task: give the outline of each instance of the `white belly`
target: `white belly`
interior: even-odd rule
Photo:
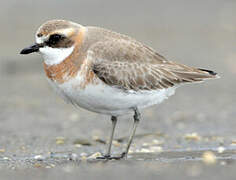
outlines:
[[[111,87],[101,82],[95,85],[88,85],[82,89],[78,86],[78,77],[77,80],[70,80],[62,84],[58,84],[50,80],[49,81],[50,83],[62,98],[66,101],[75,105],[94,112],[116,116],[121,115],[128,112],[133,110],[134,107],[141,109],[152,105],[161,103],[162,101],[166,99],[170,96],[174,94],[175,90],[175,87],[166,89],[158,90],[147,91],[147,90],[138,92],[132,91],[126,91],[126,92],[122,90],[117,88]]]

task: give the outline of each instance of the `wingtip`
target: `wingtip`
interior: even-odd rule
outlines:
[[[204,69],[198,68],[198,70],[206,72],[210,75],[210,78],[216,78],[217,79],[221,77],[218,75],[219,74],[211,70]]]
[[[203,69],[199,68],[198,70],[204,71],[210,74],[210,75],[217,76],[218,76],[217,73],[211,70]]]

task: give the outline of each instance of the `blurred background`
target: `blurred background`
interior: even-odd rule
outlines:
[[[56,151],[60,149],[78,151],[73,149],[73,139],[78,138],[93,139],[94,136],[107,140],[111,128],[110,117],[92,113],[82,109],[76,109],[62,101],[48,86],[43,69],[41,56],[34,54],[27,56],[19,55],[21,49],[34,43],[34,35],[38,27],[47,20],[54,19],[64,19],[73,21],[83,25],[98,26],[113,30],[130,36],[150,46],[170,60],[201,68],[205,68],[216,71],[222,78],[209,81],[200,84],[186,85],[178,89],[175,95],[159,106],[154,106],[143,111],[142,119],[136,134],[149,133],[160,133],[165,134],[163,149],[171,151],[177,148],[184,149],[191,147],[193,150],[215,148],[222,144],[229,149],[233,148],[232,143],[236,138],[236,109],[236,85],[235,81],[236,69],[236,0],[180,0],[176,1],[164,0],[150,0],[146,1],[124,0],[115,1],[103,0],[43,0],[39,1],[23,0],[9,0],[1,2],[0,13],[1,30],[0,53],[0,148],[5,149],[4,154],[30,154],[38,152],[48,152],[50,148]],[[120,117],[115,137],[128,136],[133,121],[131,116]],[[203,137],[221,137],[213,142],[205,141],[190,143],[183,138],[190,133]],[[55,145],[54,139],[59,136],[69,139],[68,144],[60,146]],[[138,139],[136,143],[141,146],[144,141]],[[25,152],[19,147],[26,146]],[[101,151],[107,147],[102,145]],[[92,147],[88,151],[95,152]]]

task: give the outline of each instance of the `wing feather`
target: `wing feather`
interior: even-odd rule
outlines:
[[[205,70],[194,68],[167,60],[162,56],[155,52],[150,48],[141,44],[141,43],[134,41],[128,41],[124,39],[114,39],[104,42],[98,42],[89,48],[90,59],[92,62],[92,69],[97,76],[99,78],[105,83],[109,85],[114,86],[121,89],[128,90],[153,90],[167,88],[174,86],[181,83],[189,82],[202,81],[209,78],[215,78],[215,75],[212,74]]]

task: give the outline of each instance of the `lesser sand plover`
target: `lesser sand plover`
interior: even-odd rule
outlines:
[[[166,59],[151,48],[143,44],[128,36],[124,35],[105,29],[97,27],[84,26],[70,21],[62,20],[51,20],[40,26],[36,33],[36,44],[22,50],[20,54],[27,54],[35,52],[39,52],[44,57],[44,69],[49,82],[59,95],[66,101],[72,104],[94,112],[110,115],[112,123],[112,130],[107,153],[101,158],[106,159],[117,159],[127,157],[128,152],[140,118],[140,109],[156,104],[159,104],[170,96],[174,94],[176,88],[185,83],[200,82],[206,79],[212,79],[218,77],[215,72],[203,69],[190,67],[182,64],[170,61]],[[134,123],[132,132],[128,141],[126,150],[118,157],[112,157],[110,154],[114,132],[118,116],[134,111]]]

